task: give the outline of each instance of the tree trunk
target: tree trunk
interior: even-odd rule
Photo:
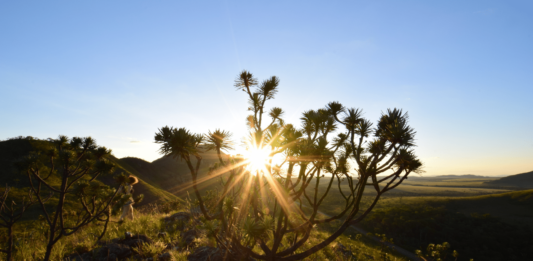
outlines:
[[[43,260],[44,261],[48,261],[50,260],[50,256],[53,248],[53,244],[52,243],[48,243],[50,244],[47,244],[45,256]]]
[[[7,261],[13,261],[12,252],[13,254],[13,233],[12,226],[14,225],[10,224],[8,228],[8,246],[6,250],[7,250]]]
[[[60,190],[61,191],[59,195],[59,200],[58,204],[56,208],[56,212],[54,218],[52,222],[52,226],[50,226],[50,230],[49,241],[46,250],[45,257],[42,261],[49,261],[50,259],[51,252],[55,243],[56,243],[54,238],[57,226],[58,218],[60,221],[58,222],[61,222],[63,212],[63,208],[65,199],[67,182],[68,182],[68,178],[65,176],[68,174],[63,174],[63,178]],[[62,230],[62,225],[61,223],[59,229],[58,234],[59,232],[58,236],[61,236]],[[43,205],[43,210],[46,211],[44,207]]]
[[[107,215],[107,218],[105,222],[103,231],[99,237],[97,239],[97,243],[102,239],[106,232],[110,218],[110,215]]]

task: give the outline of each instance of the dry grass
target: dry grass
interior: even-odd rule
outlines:
[[[103,239],[104,241],[124,237],[125,231],[134,234],[143,234],[155,240],[154,244],[141,246],[138,252],[145,258],[155,256],[165,248],[167,243],[180,241],[179,231],[175,230],[166,231],[161,218],[179,211],[166,214],[159,213],[154,209],[147,213],[140,213],[136,211],[134,221],[128,221],[121,223],[115,221],[110,223],[106,234]],[[371,243],[353,239],[354,235],[353,230],[338,238],[334,243],[304,260],[355,260],[381,260],[382,252],[379,246]],[[17,229],[19,231],[15,241],[16,245],[15,260],[41,260],[44,256],[46,245],[46,232],[39,220],[20,224]],[[101,224],[94,224],[88,226],[71,236],[62,238],[53,248],[52,260],[62,260],[67,256],[74,253],[80,254],[91,251],[99,247],[96,243],[96,238],[101,232]],[[318,230],[314,231],[304,248],[298,251],[303,251],[325,239],[331,232],[332,227],[322,227]],[[194,249],[183,251],[170,250],[169,253],[174,260],[185,260]],[[353,252],[353,256],[344,256],[334,249],[334,245],[340,243]],[[198,246],[211,245],[210,241],[205,235],[197,239]],[[406,260],[399,255],[388,252],[389,260]],[[163,231],[167,232],[167,237],[157,240],[157,234]],[[5,231],[0,231],[0,241],[3,241]],[[263,253],[257,245],[254,250],[259,253]],[[285,240],[284,244],[288,246],[289,242]]]

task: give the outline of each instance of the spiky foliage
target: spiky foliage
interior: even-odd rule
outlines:
[[[253,172],[245,166],[251,162],[241,158],[222,158],[221,151],[224,147],[222,140],[228,137],[218,130],[207,135],[208,143],[203,147],[198,134],[189,134],[186,130],[164,127],[156,136],[156,142],[161,143],[161,154],[178,156],[186,161],[193,178],[193,185],[202,214],[206,220],[220,220],[220,225],[214,235],[219,246],[226,249],[235,259],[251,257],[260,260],[299,260],[313,255],[333,242],[349,227],[360,222],[374,207],[382,195],[397,186],[413,172],[420,172],[422,164],[413,152],[415,132],[408,124],[408,114],[398,109],[388,110],[382,114],[374,129],[370,120],[364,118],[362,110],[357,108],[347,108],[338,102],[331,102],[326,107],[303,112],[300,129],[282,120],[283,112],[280,108],[272,108],[267,114],[266,101],[273,99],[278,91],[279,79],[274,76],[259,84],[250,72],[244,71],[236,79],[235,86],[246,93],[252,114],[246,120],[250,133],[247,144],[247,148],[259,150],[271,148],[270,156],[282,157],[281,162],[274,164],[271,157],[264,169]],[[198,169],[202,160],[198,153],[201,147],[218,151],[219,159],[217,165],[210,169],[211,176],[224,176],[218,200],[208,200],[215,203],[214,207],[206,206],[197,188]],[[336,186],[344,202],[344,208],[330,218],[319,218],[319,208],[327,195]],[[310,237],[317,226],[326,223],[339,224],[336,231],[318,242],[311,240],[314,244],[309,247]],[[364,191],[369,188],[376,190],[376,196],[368,208],[362,209],[361,201]],[[264,123],[264,115],[270,116],[271,121]],[[192,164],[190,155],[194,155],[197,164]]]
[[[155,135],[155,142],[162,144],[159,152],[165,155],[170,155],[177,159],[181,159],[186,160],[191,156],[199,156],[199,145],[203,142],[204,136],[200,134],[195,134],[184,128],[177,129],[172,127],[166,126],[158,130],[160,131]]]
[[[210,130],[206,136],[206,144],[205,149],[208,151],[213,150],[218,152],[219,151],[224,151],[231,150],[234,148],[230,139],[232,135],[230,132],[218,129],[216,129],[216,130],[212,132]]]
[[[110,155],[111,151],[104,147],[97,146],[95,140],[90,137],[83,138],[75,137],[71,139],[65,136],[60,136],[56,139],[52,139],[44,143],[35,143],[35,150],[17,165],[27,177],[30,183],[31,193],[41,207],[44,219],[49,231],[44,261],[50,260],[52,248],[61,238],[72,235],[82,228],[93,222],[105,222],[100,238],[104,235],[110,216],[110,207],[114,201],[117,191],[96,181],[97,176],[113,173],[114,165],[106,160],[106,156]],[[78,204],[74,205],[66,204],[67,199],[77,200]],[[77,218],[69,218],[71,213],[77,213]],[[56,198],[57,202],[47,202],[51,198]]]

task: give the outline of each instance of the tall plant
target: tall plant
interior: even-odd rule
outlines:
[[[63,237],[71,235],[92,222],[104,222],[101,238],[107,227],[110,216],[110,207],[118,191],[95,181],[98,176],[113,172],[114,165],[104,158],[110,154],[110,150],[96,145],[95,141],[91,137],[81,138],[76,137],[69,139],[65,136],[59,136],[58,139],[51,139],[46,142],[34,142],[35,150],[19,165],[28,178],[32,194],[41,207],[48,229],[48,240],[44,260],[49,260],[54,245]],[[72,213],[76,213],[77,218],[70,218]]]
[[[244,71],[235,80],[235,87],[247,95],[250,114],[246,120],[250,133],[247,143],[247,154],[242,157],[225,156],[223,150],[231,148],[230,132],[218,130],[205,135],[192,133],[185,128],[163,127],[155,134],[155,141],[161,145],[160,152],[186,162],[192,177],[192,184],[201,212],[205,219],[220,225],[215,235],[219,247],[227,250],[226,254],[237,258],[250,257],[261,260],[298,260],[308,257],[330,244],[349,227],[358,223],[370,213],[382,195],[402,183],[410,173],[421,171],[422,165],[413,152],[415,132],[408,124],[408,114],[399,109],[389,109],[382,114],[375,127],[369,120],[362,117],[362,109],[346,108],[338,102],[331,102],[324,108],[302,112],[301,129],[283,121],[283,109],[274,107],[267,111],[266,103],[278,93],[279,78],[273,76],[260,84],[250,72]],[[198,188],[199,183],[216,176],[223,177],[222,187],[214,204],[206,204]],[[325,198],[333,190],[338,190],[344,207],[331,218],[319,218],[319,209]],[[306,244],[317,225],[341,220],[336,231],[320,242],[311,246]],[[199,172],[202,162],[202,151],[215,150],[218,156],[218,162],[210,168],[211,175],[200,177]],[[361,201],[366,189],[373,189],[376,194],[370,206],[363,208]]]

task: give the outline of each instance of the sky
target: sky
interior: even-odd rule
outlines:
[[[400,108],[409,113],[411,126],[417,131],[416,152],[425,165],[426,175],[469,174],[496,176],[515,174],[533,170],[533,10],[533,1],[194,1],[4,1],[0,2],[0,140],[21,135],[55,139],[59,135],[93,137],[99,144],[112,149],[118,158],[130,156],[152,161],[160,157],[153,135],[163,126],[185,127],[200,134],[219,128],[232,132],[237,141],[247,134],[245,122],[247,104],[246,95],[232,87],[236,76],[243,70],[249,70],[261,81],[273,75],[280,77],[279,93],[266,107],[283,107],[287,122],[299,125],[301,113],[306,110],[323,108],[330,101],[340,101],[344,106],[363,109],[365,117],[375,122],[387,108]]]

